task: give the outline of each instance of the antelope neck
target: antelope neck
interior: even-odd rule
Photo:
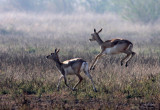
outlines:
[[[61,65],[63,64],[59,61],[59,59],[53,61],[57,62],[56,63],[57,68],[60,69],[61,69]]]
[[[98,42],[99,46],[100,45],[104,42],[102,40],[98,35],[98,39],[95,40]]]

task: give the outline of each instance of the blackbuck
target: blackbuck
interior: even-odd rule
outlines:
[[[125,65],[127,68],[128,64],[128,63],[135,54],[136,53],[132,51],[133,45],[131,42],[125,39],[120,39],[120,38],[108,40],[104,42],[100,37],[99,34],[102,30],[101,28],[97,33],[96,30],[97,29],[94,29],[94,33],[91,34],[92,38],[88,40],[93,41],[98,41],[96,42],[100,45],[101,51],[95,58],[95,59],[92,64],[90,68],[90,70],[96,69],[95,68],[96,63],[101,56],[105,54],[108,55],[112,55],[121,53],[125,53],[126,55],[121,61],[121,67],[126,59],[127,60]]]
[[[59,59],[58,53],[60,50],[61,49],[56,50],[58,49],[55,49],[55,53],[51,53],[51,55],[49,55],[45,58],[49,59],[54,60],[56,64],[56,66],[61,74],[61,75],[58,82],[57,88],[59,91],[59,86],[62,78],[64,78],[65,85],[69,88],[73,90],[75,90],[75,89],[82,80],[83,79],[81,75],[80,74],[81,71],[83,71],[88,77],[91,81],[93,85],[93,90],[96,92],[97,91],[95,87],[91,76],[89,72],[89,69],[88,62],[87,62],[84,60],[80,58],[76,58],[68,60],[61,62]],[[79,79],[79,80],[75,85],[73,88],[69,87],[68,83],[67,85],[67,80],[66,76],[69,75],[76,75]]]

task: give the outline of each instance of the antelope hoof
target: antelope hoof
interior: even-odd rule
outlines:
[[[121,62],[121,66],[123,66],[123,62]]]
[[[92,70],[95,70],[95,66],[94,67],[93,65]]]
[[[128,66],[127,62],[125,66],[127,67]]]
[[[93,67],[91,67],[90,70],[93,70]]]
[[[94,89],[94,92],[98,92],[97,89]]]
[[[95,70],[95,66],[93,66],[89,69],[91,70]]]
[[[72,91],[77,91],[77,89],[73,88],[72,87]]]

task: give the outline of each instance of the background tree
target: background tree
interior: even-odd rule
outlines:
[[[132,22],[138,21],[146,23],[157,21],[160,17],[160,0],[121,0],[119,1],[122,8],[123,8],[121,12],[120,13],[124,18],[129,20],[134,21]]]

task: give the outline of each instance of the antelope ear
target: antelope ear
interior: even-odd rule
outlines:
[[[94,29],[95,34],[96,33],[96,29]]]
[[[55,52],[57,53],[61,50],[59,49]]]
[[[55,54],[57,51],[57,47],[55,50]]]
[[[99,34],[102,30],[102,27],[98,32]]]

